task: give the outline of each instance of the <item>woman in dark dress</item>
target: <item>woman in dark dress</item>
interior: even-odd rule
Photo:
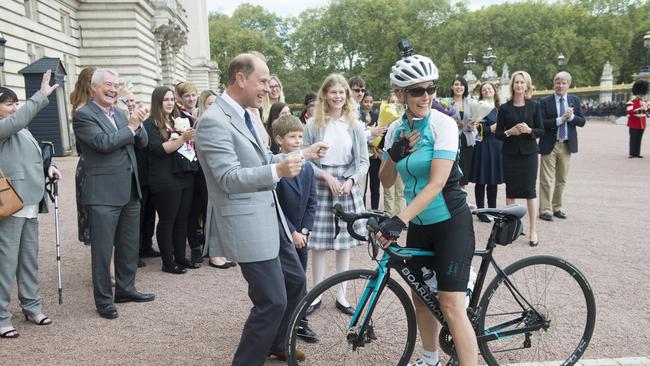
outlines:
[[[510,85],[510,99],[499,108],[495,136],[503,141],[502,154],[504,175],[506,186],[506,204],[514,204],[516,198],[523,198],[527,200],[527,204],[529,219],[529,245],[538,246],[538,238],[536,228],[537,201],[536,196],[536,181],[538,169],[538,149],[537,140],[544,132],[538,103],[531,100],[533,88],[530,76],[526,71],[518,71],[513,73]]]
[[[90,246],[90,231],[88,217],[88,210],[81,203],[81,194],[85,178],[84,159],[77,144],[77,150],[79,158],[75,174],[76,201],[77,207],[78,231],[78,240]],[[70,95],[70,100],[72,107],[71,116],[74,116],[76,110],[87,104],[92,91],[90,81],[92,76],[97,68],[89,67],[83,69],[80,73],[75,84],[74,89]]]
[[[194,137],[194,129],[190,128],[184,131],[177,131],[174,125],[174,120],[179,114],[175,104],[174,92],[169,88],[162,86],[154,89],[152,96],[150,117],[145,120],[143,124],[149,138],[147,149],[149,166],[149,180],[151,196],[159,216],[159,220],[156,230],[156,236],[162,259],[162,268],[163,272],[178,274],[186,273],[186,268],[198,268],[195,264],[186,259],[185,254],[188,219],[192,203],[194,184],[194,173],[198,167],[191,164],[191,160],[186,157],[193,155],[182,149],[193,149],[191,142]]]
[[[504,174],[502,162],[502,142],[496,138],[495,134],[497,119],[497,112],[500,105],[499,98],[495,87],[490,82],[483,82],[479,89],[479,100],[485,103],[492,103],[494,107],[487,116],[480,121],[478,128],[477,141],[473,151],[472,166],[470,177],[470,181],[474,183],[475,196],[477,208],[485,208],[485,195],[487,189],[487,202],[489,208],[495,208],[497,199],[497,185],[504,183]],[[492,221],[486,214],[477,214],[479,221],[488,223]]]

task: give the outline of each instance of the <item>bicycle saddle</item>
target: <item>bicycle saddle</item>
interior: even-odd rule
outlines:
[[[477,214],[482,213],[488,215],[505,218],[510,217],[514,218],[519,219],[526,215],[527,209],[520,205],[515,204],[507,206],[496,208],[487,208],[477,209],[473,211],[473,214]]]

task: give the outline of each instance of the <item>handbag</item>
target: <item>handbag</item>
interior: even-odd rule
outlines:
[[[4,174],[0,168],[0,221],[1,221],[19,211],[24,207],[23,201],[17,193],[15,189],[8,178]]]

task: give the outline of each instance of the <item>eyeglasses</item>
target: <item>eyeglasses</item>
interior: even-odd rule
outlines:
[[[421,87],[406,89],[405,92],[414,97],[418,97],[423,96],[425,92],[429,95],[433,95],[436,91],[437,89],[437,85],[433,85],[426,88]]]
[[[352,92],[353,91],[356,93],[365,93],[366,91],[366,89],[364,88],[352,88]]]
[[[270,84],[269,89],[280,89],[280,86],[278,85],[271,85]]]

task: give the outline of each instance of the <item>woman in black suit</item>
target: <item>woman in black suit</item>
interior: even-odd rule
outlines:
[[[160,219],[156,229],[156,236],[162,259],[162,270],[169,273],[178,274],[186,273],[186,268],[198,268],[193,263],[185,258],[185,246],[187,235],[188,216],[191,208],[194,185],[194,167],[186,157],[181,155],[182,149],[192,149],[192,142],[195,133],[193,129],[189,128],[183,132],[177,131],[174,125],[174,117],[178,117],[179,113],[176,107],[174,93],[170,88],[162,86],[153,90],[151,102],[151,115],[143,123],[149,137],[147,152],[149,167],[149,182],[152,198]]]
[[[495,136],[503,141],[502,152],[502,160],[506,190],[506,204],[514,204],[516,198],[526,198],[529,220],[529,245],[538,246],[538,238],[536,228],[536,214],[537,210],[536,189],[536,182],[538,167],[538,149],[537,140],[544,132],[538,103],[531,100],[533,88],[530,76],[526,71],[518,71],[513,73],[510,85],[510,99],[499,107]]]

